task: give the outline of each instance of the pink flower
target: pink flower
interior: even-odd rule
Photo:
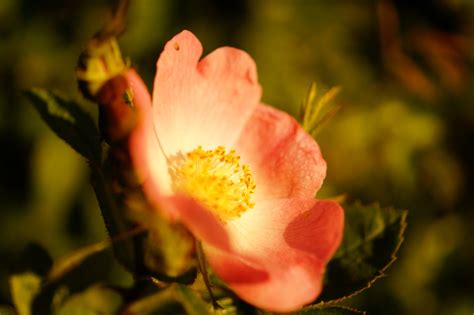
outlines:
[[[243,51],[228,46],[217,49],[201,60],[202,45],[190,31],[183,31],[168,42],[158,61],[152,101],[142,82],[135,72],[129,72],[128,79],[134,91],[135,106],[141,114],[140,123],[130,138],[130,149],[134,166],[144,179],[144,190],[151,203],[171,219],[180,221],[202,242],[208,263],[216,274],[242,299],[258,307],[275,311],[291,311],[313,301],[321,292],[325,266],[341,242],[343,227],[343,210],[336,202],[313,199],[322,184],[326,171],[326,164],[315,141],[288,114],[260,103],[261,89],[258,83],[254,61]]]

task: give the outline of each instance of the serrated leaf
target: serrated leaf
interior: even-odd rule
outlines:
[[[32,272],[26,272],[19,274],[15,274],[10,277],[10,288],[12,296],[13,302],[19,315],[32,315],[31,308],[32,302],[35,297],[38,293],[41,287],[41,277],[36,274]]]
[[[121,305],[122,301],[120,294],[113,290],[101,285],[95,285],[80,293],[75,294],[68,298],[58,311],[56,315],[91,315],[112,314],[116,314]]]
[[[66,100],[50,91],[39,88],[34,88],[26,92],[26,94],[42,118],[55,133],[79,153],[89,160],[99,163],[101,160],[101,148],[99,132],[93,120],[79,105],[74,102]]]
[[[359,203],[351,205],[345,205],[345,226],[343,242],[328,266],[326,274],[325,285],[320,300],[327,301],[322,303],[334,303],[354,295],[370,287],[374,281],[383,276],[385,271],[396,259],[396,255],[402,242],[406,224],[407,211],[390,208],[381,208],[377,203],[365,207]]]
[[[357,315],[366,314],[365,312],[354,309],[348,307],[338,306],[329,306],[331,307],[317,308],[311,308],[303,309],[295,313],[292,314],[296,315]]]
[[[344,306],[307,306],[298,311],[289,313],[282,313],[288,315],[362,315],[367,313],[359,310]],[[277,313],[261,311],[259,314],[266,315],[272,315],[283,314],[281,313]]]

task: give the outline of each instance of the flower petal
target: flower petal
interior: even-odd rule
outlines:
[[[314,196],[321,186],[326,173],[326,163],[322,156],[318,145],[314,139],[303,130],[296,120],[286,113],[266,105],[258,105],[245,126],[235,147],[243,162],[249,165],[257,185],[255,199],[290,198],[309,198]]]
[[[191,232],[199,240],[210,243],[214,246],[223,250],[229,250],[230,246],[227,232],[221,221],[211,212],[204,208],[197,202],[191,198],[184,196],[173,196],[160,198],[159,204],[163,210],[178,221],[182,222]]]
[[[246,213],[239,219],[228,222],[228,231],[232,247],[232,252],[220,250],[208,244],[205,249],[210,266],[230,287],[236,294],[249,303],[268,310],[283,312],[295,310],[315,300],[321,291],[325,266],[341,242],[343,229],[343,210],[337,203],[330,201],[319,201],[312,199],[282,199],[259,203],[258,207]]]
[[[153,96],[154,123],[162,144],[167,154],[174,154],[179,151],[188,152],[200,145],[207,149],[214,149],[220,145],[227,146],[234,143],[248,118],[258,104],[261,94],[261,89],[257,81],[255,63],[249,55],[242,51],[234,48],[224,47],[217,49],[199,62],[202,51],[201,43],[190,31],[183,31],[168,42],[157,63],[157,73],[155,78]]]
[[[142,183],[146,194],[150,200],[157,202],[160,194],[166,194],[171,190],[170,186],[166,160],[159,146],[153,129],[152,116],[151,98],[146,86],[135,70],[130,69],[125,76],[133,95],[133,104],[137,118],[137,125],[130,135],[129,142],[129,146],[131,158],[134,168]]]

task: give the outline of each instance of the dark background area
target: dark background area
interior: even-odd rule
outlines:
[[[367,1],[161,0],[131,0],[126,32],[120,41],[122,50],[150,86],[155,72],[155,62],[165,42],[182,29],[189,29],[201,39],[206,54],[221,45],[237,46],[255,58],[263,91],[263,101],[296,115],[311,81],[316,81],[322,91],[336,85],[343,87],[336,101],[344,107],[317,137],[328,164],[328,175],[320,198],[346,193],[350,200],[379,201],[381,205],[409,209],[407,236],[397,263],[366,293],[351,301],[353,305],[375,314],[472,314],[474,310],[474,246],[470,237],[474,226],[474,2],[469,0],[413,1],[391,0]],[[0,304],[9,303],[8,272],[28,242],[33,241],[43,245],[55,259],[81,246],[107,237],[88,178],[88,169],[85,161],[54,135],[45,125],[21,92],[34,86],[56,90],[81,102],[93,113],[94,106],[81,98],[76,87],[74,70],[78,56],[89,38],[102,26],[115,1],[1,0],[0,5],[0,258]],[[95,274],[124,283],[128,281],[109,255],[104,255],[95,266]]]

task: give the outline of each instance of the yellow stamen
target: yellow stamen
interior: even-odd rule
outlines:
[[[174,156],[170,157],[169,164],[169,171],[172,181],[173,191],[190,195],[199,202],[212,211],[223,221],[238,217],[249,208],[253,208],[254,204],[251,200],[251,196],[257,188],[248,165],[240,165],[240,158],[232,148],[227,154],[224,147],[220,146],[213,150],[204,150],[201,146],[185,154],[180,152]]]

